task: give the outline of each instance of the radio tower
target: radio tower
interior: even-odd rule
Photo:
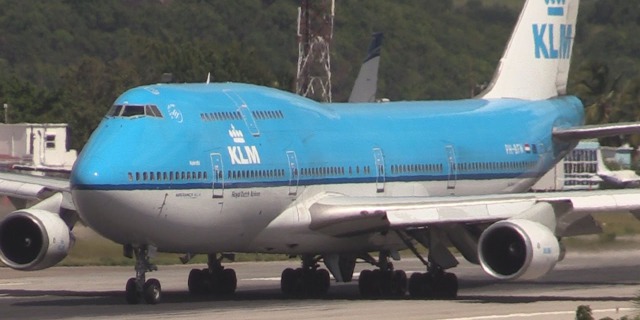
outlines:
[[[301,5],[298,10],[298,28],[297,33],[299,48],[299,53],[297,69],[296,89],[296,93],[315,100],[323,102],[332,102],[331,87],[330,46],[333,34],[334,6],[336,0],[301,0]]]

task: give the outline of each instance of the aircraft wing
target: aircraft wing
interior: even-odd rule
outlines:
[[[335,236],[344,236],[381,230],[417,228],[449,223],[480,224],[517,217],[541,203],[546,203],[556,216],[556,236],[563,236],[596,233],[600,231],[594,224],[583,224],[581,230],[575,229],[592,218],[589,214],[606,212],[633,211],[640,210],[640,189],[621,190],[583,191],[555,193],[534,193],[482,196],[440,197],[351,197],[336,195],[329,195],[315,202],[309,209],[311,220],[309,228]]]
[[[65,200],[62,205],[66,209],[75,210],[70,194],[70,185],[68,180],[55,178],[46,176],[40,176],[20,174],[4,172],[0,172],[0,194],[9,197],[13,201],[14,199],[31,200],[42,200],[47,198],[56,193],[62,193]]]
[[[606,137],[619,135],[634,134],[640,134],[640,122],[623,122],[623,123],[592,125],[588,125],[564,129],[555,129],[553,133],[553,137],[562,140],[580,140],[585,139]]]

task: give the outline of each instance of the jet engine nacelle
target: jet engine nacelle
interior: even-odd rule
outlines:
[[[14,269],[29,271],[44,269],[52,266],[63,260],[74,243],[74,239],[67,224],[61,219],[59,215],[48,211],[36,209],[26,209],[13,212],[6,216],[0,223],[0,260],[6,265]]]
[[[499,279],[509,280],[518,279],[529,280],[538,278],[549,272],[561,258],[560,244],[551,230],[542,224],[533,221],[521,219],[497,221],[483,232],[479,240],[478,247],[480,264],[487,273]]]

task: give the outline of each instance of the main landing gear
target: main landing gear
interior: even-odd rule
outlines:
[[[156,266],[150,263],[149,258],[149,249],[147,245],[138,247],[125,246],[125,255],[131,256],[131,251],[135,255],[136,263],[135,265],[136,277],[128,280],[126,284],[126,301],[130,304],[138,304],[142,299],[149,304],[156,304],[160,301],[161,295],[161,286],[159,281],[153,278],[145,281],[145,276],[146,272],[154,271],[158,270]]]
[[[445,269],[457,265],[457,261],[442,242],[440,234],[435,230],[417,230],[407,233],[397,231],[398,236],[414,254],[427,268],[427,273],[413,273],[409,279],[403,270],[394,270],[393,265],[390,261],[390,251],[381,251],[378,261],[368,255],[362,258],[367,262],[379,268],[375,270],[363,270],[360,274],[358,284],[361,295],[366,298],[382,298],[403,297],[407,290],[412,298],[440,299],[456,299],[458,289],[458,281],[455,274],[446,272]],[[414,239],[429,249],[429,254],[426,261],[417,250],[410,238]]]
[[[456,298],[458,289],[458,281],[455,274],[446,272],[436,265],[431,265],[426,273],[416,273],[412,274],[409,280],[409,290],[410,296],[416,298],[439,299],[447,300]]]
[[[188,288],[190,293],[195,294],[212,294],[225,295],[232,294],[235,292],[237,285],[237,278],[234,269],[224,268],[221,263],[222,259],[226,256],[222,255],[219,258],[216,253],[208,255],[208,268],[204,269],[192,269],[189,274],[188,281]]]
[[[458,280],[455,274],[447,272],[442,265],[454,266],[457,262],[447,249],[441,245],[439,241],[433,238],[427,242],[426,238],[417,233],[410,234],[413,238],[424,245],[429,244],[429,254],[426,261],[417,250],[411,241],[403,234],[398,232],[399,236],[407,246],[421,262],[427,267],[427,273],[413,273],[409,279],[408,288],[411,297],[415,298],[438,299],[456,299],[458,290]],[[440,257],[441,264],[436,258],[436,255]],[[432,234],[428,236],[436,236]],[[436,252],[439,254],[432,254]]]
[[[312,255],[304,255],[302,258],[302,267],[296,269],[288,268],[283,271],[281,277],[281,290],[283,294],[293,297],[315,297],[325,295],[330,287],[330,276],[328,271],[324,269],[319,269],[319,263],[320,257],[315,257]]]
[[[406,294],[407,286],[407,277],[405,271],[401,270],[394,270],[393,265],[389,260],[389,251],[382,251],[377,262],[372,256],[367,256],[364,260],[379,268],[375,270],[365,270],[361,271],[358,282],[358,285],[361,296],[368,298],[395,297],[402,297]]]

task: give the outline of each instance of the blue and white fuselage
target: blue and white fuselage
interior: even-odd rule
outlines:
[[[282,91],[253,85],[226,83],[217,84],[150,85],[129,90],[116,100],[113,108],[96,130],[76,163],[71,180],[75,203],[83,220],[104,236],[122,244],[148,244],[170,252],[273,252],[288,253],[362,250],[363,246],[373,250],[396,245],[397,239],[373,240],[373,236],[332,238],[309,229],[309,217],[302,204],[309,199],[331,193],[353,196],[388,196],[399,197],[496,194],[526,191],[574,145],[553,141],[553,129],[583,125],[583,107],[578,99],[570,96],[538,101],[510,99],[342,104],[322,104]]]

